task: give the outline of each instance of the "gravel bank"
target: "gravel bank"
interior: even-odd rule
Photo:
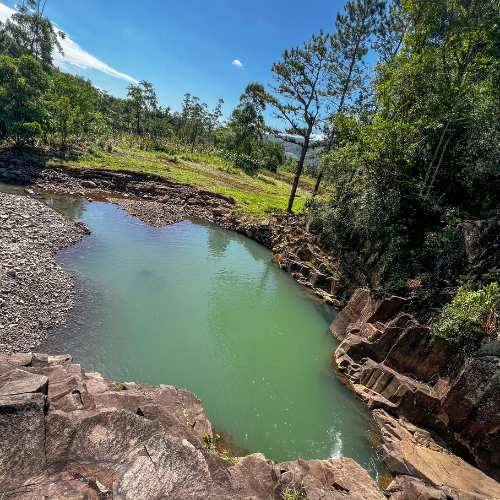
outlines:
[[[84,226],[71,221],[40,202],[29,198],[0,193],[0,353],[8,354],[21,351],[31,351],[45,335],[63,321],[65,312],[71,308],[73,303],[72,298],[73,285],[71,277],[60,268],[52,258],[55,253],[61,249],[76,244],[89,230]]]

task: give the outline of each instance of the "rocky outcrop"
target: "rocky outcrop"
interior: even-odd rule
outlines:
[[[0,355],[0,496],[1,500],[76,499],[98,500],[111,499],[151,500],[170,499],[253,500],[282,498],[282,493],[295,487],[311,500],[384,500],[382,493],[364,469],[350,459],[318,461],[299,461],[277,464],[258,455],[239,458],[235,465],[222,460],[218,454],[203,447],[203,434],[212,435],[211,426],[198,399],[187,391],[164,385],[157,387],[127,383],[117,384],[102,378],[97,374],[87,374],[68,356],[51,356],[35,354],[18,354],[11,356]]]
[[[347,306],[337,317],[330,329],[341,342],[335,354],[339,369],[347,378],[355,391],[371,409],[383,409],[394,415],[404,417],[414,423],[436,430],[454,451],[494,478],[500,479],[500,341],[488,337],[474,353],[464,352],[460,347],[436,337],[430,333],[430,326],[421,323],[409,312],[411,305],[406,299],[398,297],[386,297],[367,290],[358,289]]]
[[[29,351],[51,330],[63,321],[65,312],[72,307],[72,280],[56,263],[52,257],[59,250],[77,243],[88,230],[85,225],[71,221],[40,202],[29,198],[0,193],[0,353],[10,353],[18,351]]]
[[[34,162],[25,162],[11,155],[0,155],[0,181],[10,180],[14,181],[33,182],[40,170],[40,167]]]
[[[441,439],[434,432],[415,426],[403,417],[395,418],[382,410],[373,410],[374,419],[381,431],[383,443],[378,450],[381,455],[386,466],[397,479],[390,485],[386,493],[390,494],[392,500],[431,499],[449,499],[460,500],[465,498],[470,499],[497,499],[500,492],[500,484],[452,453]]]
[[[464,221],[457,226],[454,237],[443,257],[437,263],[437,269],[440,271],[447,271],[453,269],[457,275],[466,274],[480,280],[483,274],[491,269],[500,267],[500,222],[496,213],[496,220],[478,220]]]

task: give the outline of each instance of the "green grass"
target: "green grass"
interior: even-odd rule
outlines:
[[[290,191],[294,176],[287,172],[272,173],[268,171],[259,171],[255,176],[250,176],[232,166],[221,158],[194,153],[180,153],[176,155],[154,152],[147,152],[136,149],[117,149],[112,152],[95,151],[83,153],[59,154],[44,154],[47,166],[63,165],[68,167],[101,168],[113,170],[127,170],[158,175],[167,179],[228,196],[236,201],[238,215],[247,219],[264,219],[272,212],[281,212],[286,210]],[[295,213],[300,213],[306,199],[314,188],[314,179],[304,176],[300,181],[293,209]]]

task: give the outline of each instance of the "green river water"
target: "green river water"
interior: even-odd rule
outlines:
[[[372,430],[369,414],[351,392],[336,378],[331,362],[336,343],[327,330],[336,314],[334,309],[318,301],[273,262],[271,252],[250,239],[206,223],[186,221],[158,229],[147,226],[115,205],[65,197],[47,197],[44,201],[66,215],[86,222],[93,233],[77,245],[59,252],[55,259],[76,278],[77,301],[64,326],[50,335],[39,347],[39,351],[57,354],[68,353],[89,372],[96,371],[114,381],[172,385],[188,389],[199,397],[213,426],[228,433],[237,445],[277,461],[351,457],[367,469],[374,478],[383,470],[375,451],[367,439]]]

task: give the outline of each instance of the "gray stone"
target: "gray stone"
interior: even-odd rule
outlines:
[[[45,467],[45,454],[44,450],[45,440],[44,413],[45,397],[42,393],[11,396],[0,396],[0,492],[6,492],[19,487],[29,478],[41,475]]]
[[[21,369],[17,369],[6,375],[0,376],[0,396],[10,396],[28,393],[39,393],[47,394],[48,386],[48,379],[46,376],[34,374]]]

